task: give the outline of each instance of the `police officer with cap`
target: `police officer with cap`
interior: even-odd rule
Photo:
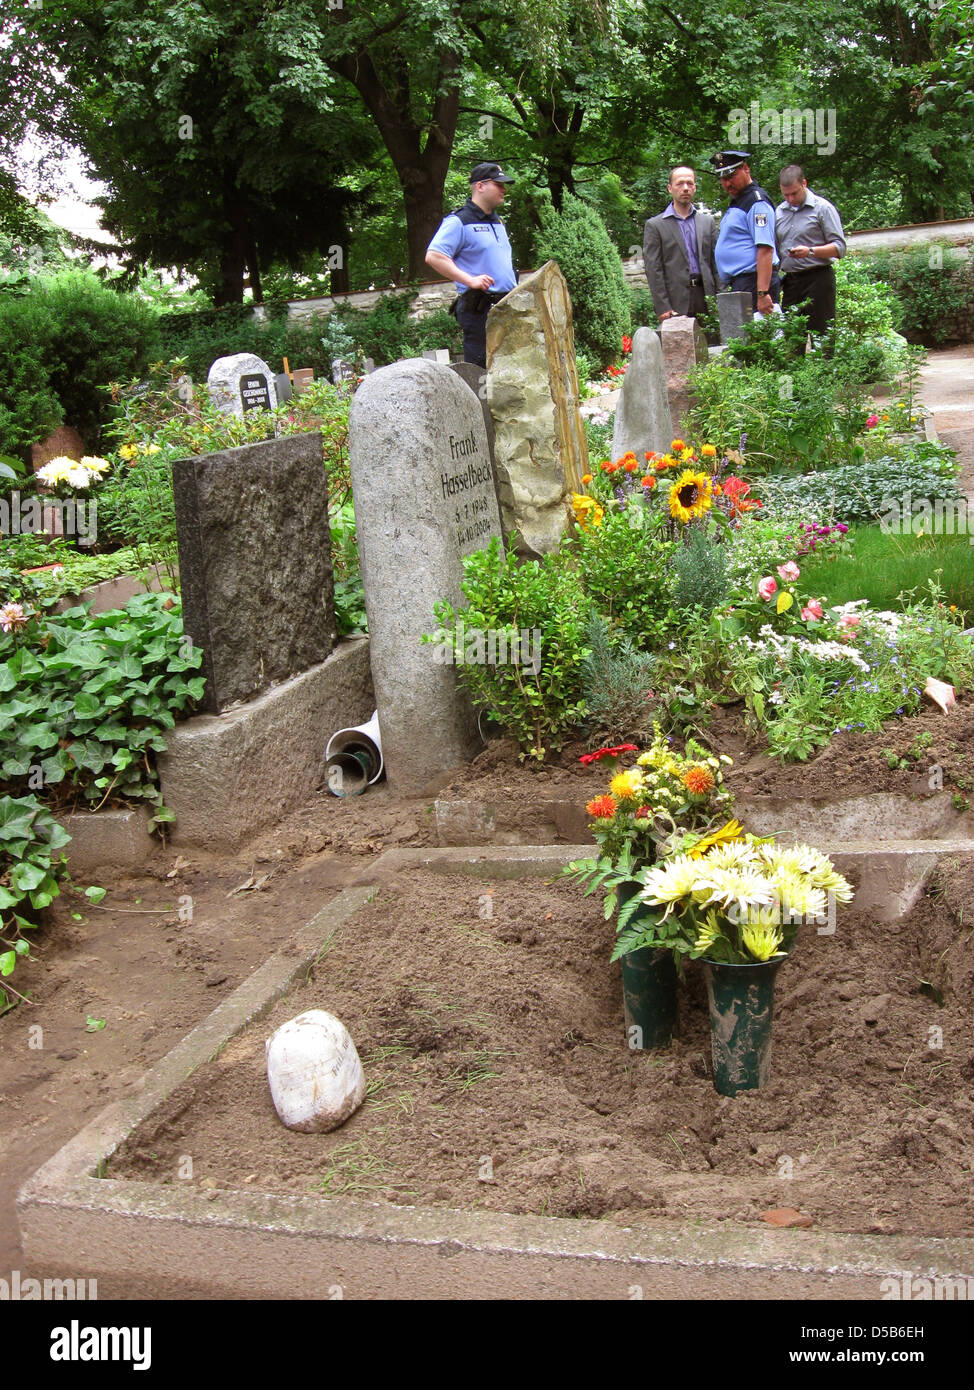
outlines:
[[[470,176],[471,194],[464,206],[446,217],[428,247],[425,259],[430,268],[455,281],[458,295],[454,311],[463,332],[464,361],[486,367],[486,322],[488,310],[517,285],[508,233],[496,211],[504,199],[506,186],[515,180],[505,174],[497,163],[487,162],[476,165]]]
[[[770,313],[780,297],[780,286],[776,269],[779,263],[775,239],[775,210],[770,197],[751,177],[749,165],[750,155],[742,151],[720,151],[708,161],[732,200],[721,219],[715,251],[715,259],[719,276],[729,290],[751,292],[753,310],[764,315]]]

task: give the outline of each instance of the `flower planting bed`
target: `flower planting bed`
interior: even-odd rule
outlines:
[[[613,934],[596,904],[553,876],[568,850],[391,852],[375,865],[375,888],[348,890],[147,1076],[144,1090],[101,1116],[36,1175],[19,1201],[26,1249],[40,1266],[57,1258],[156,1291],[202,1285],[232,1293],[321,1294],[333,1281],[352,1280],[347,1297],[390,1292],[447,1293],[451,1279],[488,1293],[625,1295],[631,1283],[688,1296],[877,1296],[883,1272],[912,1268],[959,1274],[974,1264],[969,1135],[972,1116],[967,1009],[974,954],[953,916],[970,897],[972,862],[941,866],[940,896],[924,898],[906,922],[881,927],[847,909],[832,938],[803,927],[795,954],[780,970],[770,1086],[732,1100],[718,1098],[710,1080],[705,998],[695,966],[681,992],[678,1040],[660,1054],[629,1051],[624,1035],[618,969],[607,964]],[[364,1062],[370,1092],[363,1108],[337,1132],[309,1137],[284,1130],[271,1107],[264,1069],[264,1040],[279,1023],[307,1008],[336,1012],[350,1028]],[[810,1230],[772,1231],[762,1212],[794,1206],[813,1222]],[[359,1257],[378,1240],[384,1248],[382,1276]],[[433,1255],[457,1255],[448,1276]]]

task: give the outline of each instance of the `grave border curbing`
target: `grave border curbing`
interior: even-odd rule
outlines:
[[[389,850],[376,861],[370,880],[344,890],[155,1065],[135,1092],[100,1113],[27,1180],[16,1198],[26,1258],[32,1269],[95,1274],[108,1296],[447,1298],[836,1298],[878,1299],[881,1278],[919,1269],[927,1277],[953,1278],[974,1269],[974,1239],[867,1235],[765,1229],[733,1222],[712,1227],[656,1222],[628,1229],[607,1221],[386,1206],[356,1200],[197,1189],[97,1177],[104,1163],[176,1087],[286,994],[314,961],[324,936],[352,919],[388,874],[417,868],[495,877],[544,876],[588,849],[577,846]]]

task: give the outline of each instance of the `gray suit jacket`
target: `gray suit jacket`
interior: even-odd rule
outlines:
[[[667,217],[662,214],[647,220],[644,230],[644,265],[657,316],[670,310],[685,316],[691,309],[689,261],[677,217]],[[697,251],[705,295],[713,295],[717,292],[718,280],[714,256],[716,234],[713,216],[696,209],[695,216]]]

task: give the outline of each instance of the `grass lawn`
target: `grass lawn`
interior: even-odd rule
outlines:
[[[803,590],[836,605],[865,597],[874,608],[895,610],[904,606],[898,595],[913,589],[922,590],[937,571],[948,602],[969,615],[974,623],[974,548],[966,535],[943,536],[885,535],[877,525],[849,531],[853,539],[851,551],[830,557],[805,556],[801,561]]]

